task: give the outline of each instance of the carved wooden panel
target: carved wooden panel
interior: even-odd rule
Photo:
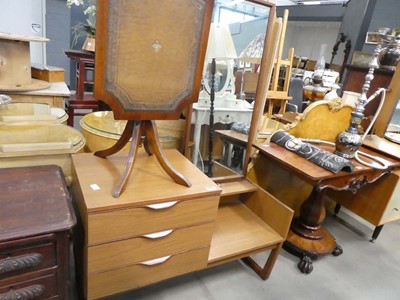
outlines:
[[[96,74],[95,89],[96,97],[103,100],[111,106],[117,119],[133,119],[138,120],[178,118],[185,106],[197,101],[201,81],[201,77],[213,5],[213,0],[157,0],[139,1],[110,0],[98,2],[98,11],[96,45]]]

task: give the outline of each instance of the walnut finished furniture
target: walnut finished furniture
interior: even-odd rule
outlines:
[[[275,174],[279,174],[279,167],[289,171],[290,176],[295,176],[299,178],[312,186],[312,190],[310,194],[300,207],[300,215],[293,220],[289,234],[285,244],[285,249],[301,258],[298,266],[301,272],[306,273],[310,273],[313,269],[312,260],[319,256],[326,255],[331,253],[336,256],[341,254],[343,250],[336,242],[335,238],[322,226],[325,216],[324,198],[328,190],[343,191],[350,191],[355,193],[364,186],[379,180],[385,180],[384,176],[389,173],[396,167],[400,166],[400,160],[388,156],[370,149],[362,148],[361,150],[371,155],[383,158],[389,162],[389,167],[385,170],[380,170],[362,165],[353,159],[352,161],[355,167],[352,173],[341,171],[336,174],[326,170],[290,151],[273,143],[262,143],[255,146],[260,152],[260,155],[264,156],[276,166]],[[332,152],[334,149],[330,146],[322,146],[320,147]],[[288,183],[292,182],[290,178],[281,178]]]
[[[69,116],[68,123],[69,127],[74,125],[74,116],[81,116],[86,114],[84,113],[74,111],[76,110],[88,110],[97,111],[99,108],[99,104],[98,99],[94,98],[93,93],[85,93],[87,86],[93,91],[94,80],[95,64],[95,57],[94,52],[87,51],[81,50],[64,50],[66,56],[75,62],[76,66],[76,93],[70,97],[66,108]]]
[[[345,81],[344,80],[342,91],[353,91],[359,93],[362,89],[363,84],[365,81],[365,77],[368,73],[369,67],[364,67],[347,64],[345,67],[347,71]],[[383,69],[379,68],[374,70],[374,78],[371,82],[371,85],[367,94],[367,97],[369,97],[379,88],[387,88],[391,82],[394,72],[393,70]],[[367,117],[371,115],[373,116],[378,107],[379,103],[380,96],[377,100],[371,102],[366,105],[364,115]]]
[[[113,192],[114,197],[119,197],[125,188],[135,163],[138,147],[143,143],[147,152],[155,155],[163,168],[176,183],[190,187],[190,181],[179,173],[166,159],[160,145],[154,120],[168,120],[179,119],[181,112],[198,99],[200,89],[202,73],[212,16],[214,0],[197,1],[179,0],[166,0],[161,2],[156,0],[140,1],[106,1],[99,1],[97,7],[95,96],[109,105],[117,120],[128,120],[122,136],[113,147],[95,153],[98,157],[106,158],[120,151],[132,139],[125,169]]]
[[[69,272],[70,264],[69,253],[70,241],[69,236],[70,230],[76,222],[71,200],[60,168],[54,165],[29,167],[11,168],[0,169],[0,189],[2,194],[0,198],[0,299],[69,299]]]
[[[125,159],[123,153],[118,153],[105,160],[88,153],[72,155],[75,172],[73,190],[80,213],[80,223],[81,241],[74,242],[76,255],[77,267],[81,267],[78,275],[81,279],[83,296],[88,299],[96,299],[144,286],[169,278],[242,258],[264,279],[268,278],[287,234],[293,211],[282,204],[278,200],[245,179],[216,183],[205,175],[180,153],[176,150],[166,150],[165,153],[169,161],[183,174],[191,179],[192,184],[190,188],[175,183],[163,170],[154,156],[149,156],[143,150],[138,154],[135,169],[123,194],[117,198],[112,197],[112,192],[116,179],[124,169]],[[271,250],[265,265],[261,266],[252,260],[249,255]]]

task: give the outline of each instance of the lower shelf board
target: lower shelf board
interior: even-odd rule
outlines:
[[[213,235],[208,262],[209,266],[216,265],[223,262],[240,258],[274,247],[284,239],[267,224],[257,216],[247,207],[242,202],[226,203],[220,206],[218,211],[215,231]]]

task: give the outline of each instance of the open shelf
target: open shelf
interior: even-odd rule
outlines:
[[[241,194],[246,193],[253,192],[257,190],[256,186],[246,179],[244,178],[235,181],[218,183],[218,184],[222,190],[222,192],[221,197],[225,196]]]
[[[264,222],[247,207],[242,202],[234,202],[225,204],[220,206],[218,211],[215,230],[212,239],[208,262],[209,266],[218,264],[227,261],[236,259],[247,256],[251,253],[255,253],[267,249],[271,246],[276,246],[277,243],[283,242],[283,238],[268,225]]]

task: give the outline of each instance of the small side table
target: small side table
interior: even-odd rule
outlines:
[[[93,87],[94,81],[93,82],[95,67],[95,56],[93,52],[80,50],[64,50],[65,54],[72,60],[76,62],[76,93],[70,97],[69,102],[67,106],[67,110],[69,117],[68,121],[68,125],[73,126],[74,124],[74,116],[81,116],[86,114],[84,113],[78,113],[74,111],[77,109],[82,109],[96,111],[99,109],[99,105],[98,100],[94,98],[93,93],[85,93],[85,88],[89,86]],[[92,78],[87,77],[91,72]]]
[[[70,286],[69,282],[70,246],[69,231],[75,225],[76,220],[71,201],[60,167],[53,165],[43,166],[8,168],[0,169],[0,189],[2,194],[0,198],[0,299],[70,299],[69,294]]]
[[[232,130],[215,130],[215,133],[220,135],[222,141],[224,146],[223,149],[223,164],[230,168],[232,161],[232,155],[234,147],[238,147],[241,151],[241,160],[240,167],[242,167],[248,141],[248,135]]]

